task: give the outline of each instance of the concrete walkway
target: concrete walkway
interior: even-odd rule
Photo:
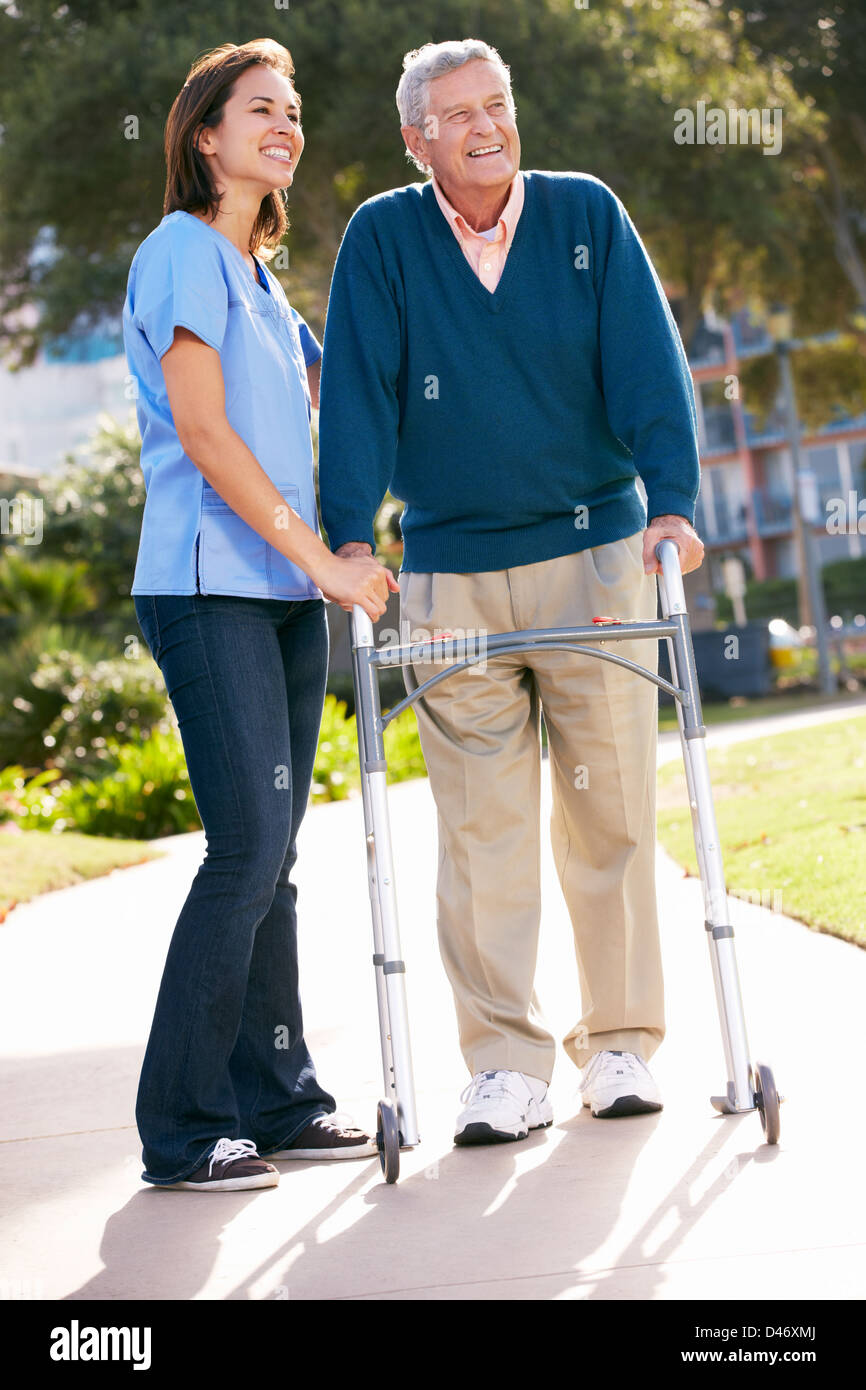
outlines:
[[[668,1035],[652,1062],[666,1101],[661,1114],[607,1122],[591,1119],[574,1095],[578,1072],[561,1053],[552,1084],[555,1125],[519,1144],[457,1151],[450,1142],[459,1093],[468,1080],[456,1041],[452,1001],[438,956],[434,924],[435,814],[427,783],[395,786],[391,805],[422,1138],[420,1149],[403,1155],[400,1184],[386,1188],[377,1163],[283,1164],[279,1188],[248,1194],[166,1193],[143,1184],[133,1106],[138,1072],[170,934],[205,846],[201,833],[166,841],[167,856],[16,907],[0,932],[0,1180],[3,1251],[0,1298],[210,1300],[239,1299],[860,1299],[866,1294],[866,1220],[860,1172],[866,1125],[858,1088],[866,952],[776,914],[731,899],[752,1059],[770,1061],[785,1095],[780,1146],[765,1147],[757,1114],[722,1118],[708,1104],[725,1079],[698,884],[659,852],[658,885],[667,986]],[[308,1038],[323,1082],[358,1121],[372,1126],[381,1079],[360,804],[351,802],[312,809],[303,827],[299,869],[303,990]],[[543,846],[544,906],[538,989],[555,1035],[563,1036],[580,1012],[570,927],[547,845]],[[713,740],[752,736],[757,731],[739,725],[720,728]],[[861,713],[856,704],[823,717]]]

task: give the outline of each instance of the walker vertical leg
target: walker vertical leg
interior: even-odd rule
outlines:
[[[419,1143],[405,988],[405,965],[401,957],[399,929],[387,799],[386,777],[377,676],[368,659],[374,645],[372,623],[362,608],[355,606],[350,621],[353,669],[367,853],[368,875],[374,943],[374,957],[386,1102],[393,1105],[400,1146],[411,1147]],[[394,1164],[382,1160],[389,1182],[395,1179]],[[380,1126],[387,1147],[388,1121]]]
[[[676,544],[663,540],[655,549],[663,567],[659,581],[663,614],[677,624],[677,636],[667,639],[673,682],[687,693],[686,706],[677,700],[677,712],[699,872],[704,896],[706,927],[728,1079],[725,1097],[712,1096],[713,1107],[725,1113],[753,1110],[758,1102],[754,1088],[734,945],[707,759],[702,713],[689,623]],[[768,1133],[768,1143],[776,1142]]]

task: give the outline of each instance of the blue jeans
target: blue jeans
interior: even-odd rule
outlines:
[[[144,1180],[160,1186],[184,1179],[203,1164],[218,1138],[252,1138],[261,1154],[287,1146],[317,1116],[335,1112],[335,1099],[320,1087],[304,1037],[298,984],[296,890],[289,877],[296,858],[296,838],[310,790],[327,675],[328,639],[324,602],[195,595],[135,595],[135,610],[144,638],[162,672],[179,724],[193,794],[206,834],[206,853],[175,926],[168,952],[138,1087],[136,1119],[143,1146]]]

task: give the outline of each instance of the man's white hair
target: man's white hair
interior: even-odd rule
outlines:
[[[505,85],[512,114],[515,108],[511,88],[510,71],[496,49],[480,40],[466,39],[428,44],[406,53],[403,60],[403,72],[395,95],[402,126],[415,126],[429,139],[431,135],[425,128],[429,110],[429,85],[433,80],[474,60],[481,59],[492,62],[500,71]],[[422,173],[429,173],[431,167],[414,156],[407,148],[406,155]]]

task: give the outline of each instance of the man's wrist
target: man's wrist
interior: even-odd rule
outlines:
[[[353,555],[359,553],[373,555],[373,549],[368,541],[346,541],[341,544],[334,553],[337,555]]]

